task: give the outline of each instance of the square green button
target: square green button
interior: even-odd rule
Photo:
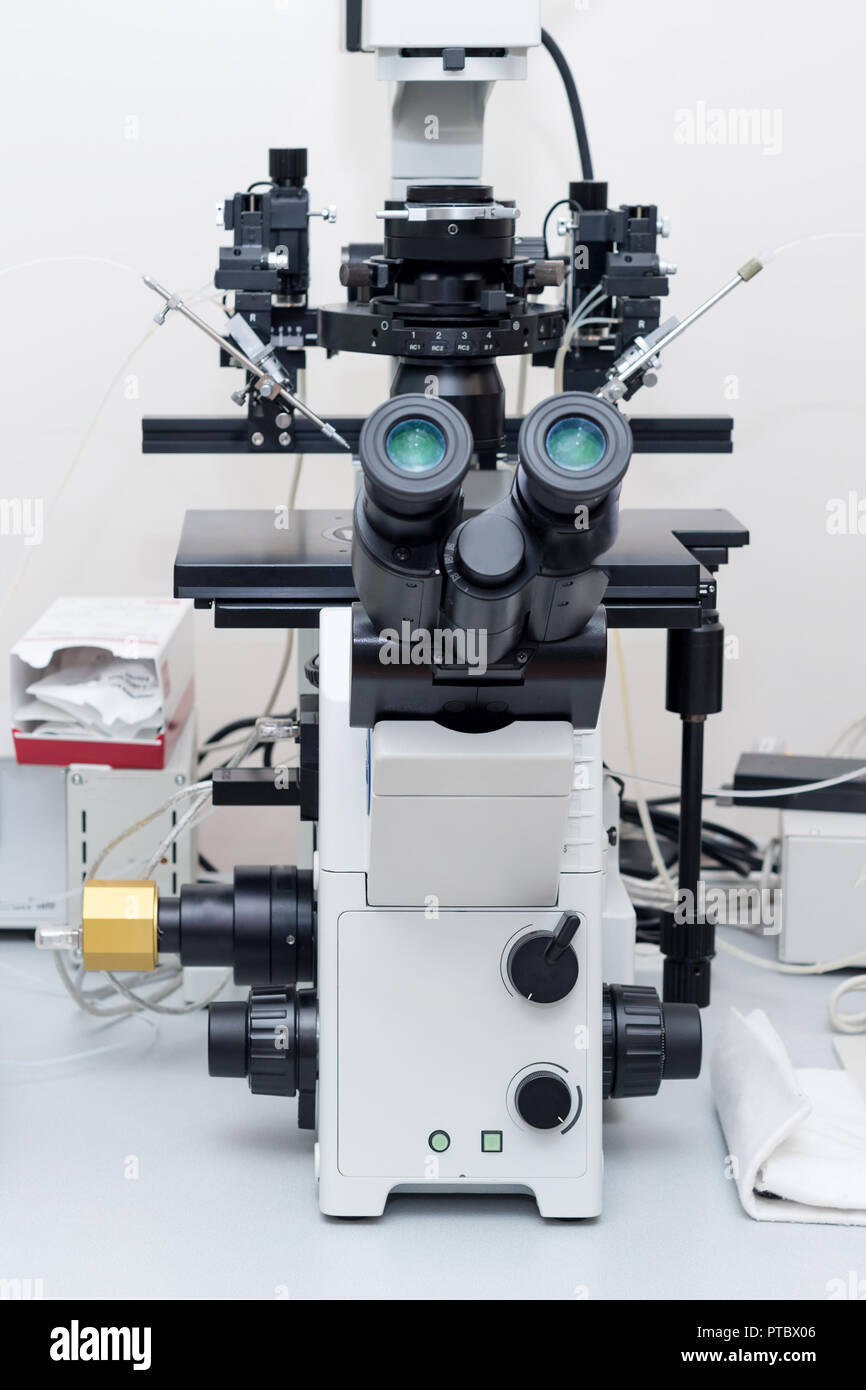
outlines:
[[[503,1148],[503,1131],[481,1131],[481,1150],[485,1153],[501,1153]]]

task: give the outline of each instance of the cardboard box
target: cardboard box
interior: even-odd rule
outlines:
[[[61,598],[56,601],[10,652],[10,705],[17,763],[65,766],[74,763],[105,765],[114,768],[163,769],[194,704],[193,605],[189,600],[134,598]]]

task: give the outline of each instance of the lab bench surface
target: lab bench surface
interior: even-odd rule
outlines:
[[[46,1299],[294,1299],[825,1299],[830,1281],[866,1275],[866,1233],[863,1228],[755,1222],[745,1215],[725,1169],[726,1145],[713,1107],[707,1067],[699,1081],[666,1083],[658,1097],[609,1103],[605,1131],[605,1207],[599,1219],[579,1222],[543,1221],[529,1196],[397,1196],[380,1220],[342,1221],[319,1214],[313,1167],[313,1135],[295,1128],[295,1102],[250,1096],[243,1083],[207,1078],[204,1016],[134,1019],[110,1026],[80,1013],[63,991],[52,960],[24,937],[0,935],[0,1253],[2,1278],[41,1280]],[[765,1008],[798,1066],[837,1066],[825,1007],[832,980],[774,974],[723,955],[715,963],[713,1008],[703,1014],[708,1048],[728,1007]],[[773,942],[761,940],[749,948],[770,954]]]

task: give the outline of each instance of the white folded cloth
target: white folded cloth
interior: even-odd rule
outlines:
[[[853,1078],[844,1070],[794,1069],[783,1042],[762,1009],[745,1016],[732,1007],[716,1043],[711,1062],[712,1087],[730,1156],[730,1169],[746,1212],[757,1220],[866,1225],[866,1101]]]

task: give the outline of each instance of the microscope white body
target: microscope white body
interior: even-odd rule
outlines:
[[[337,608],[321,614],[319,675],[321,760],[318,856],[318,991],[320,1028],[317,1167],[321,1210],[339,1216],[380,1215],[391,1192],[529,1192],[547,1217],[585,1217],[600,1212],[602,1168],[602,952],[606,849],[600,741],[596,731],[575,732],[567,722],[522,721],[492,733],[460,734],[429,721],[384,721],[371,730],[350,727],[351,611]],[[553,931],[565,910],[577,916],[578,981],[563,1000],[536,1004],[516,991],[508,974],[508,958],[514,943],[530,932]],[[563,1110],[554,1128],[539,1130],[520,1117],[515,1096],[523,1080],[541,1073],[563,1079]]]
[[[526,76],[528,50],[541,42],[540,0],[436,0],[362,0],[359,40],[361,50],[376,54],[376,77],[395,83],[392,125],[392,197],[404,198],[408,184],[474,184],[481,179],[484,113],[494,81],[522,79]],[[445,68],[440,50],[459,45],[465,53],[458,68]]]

